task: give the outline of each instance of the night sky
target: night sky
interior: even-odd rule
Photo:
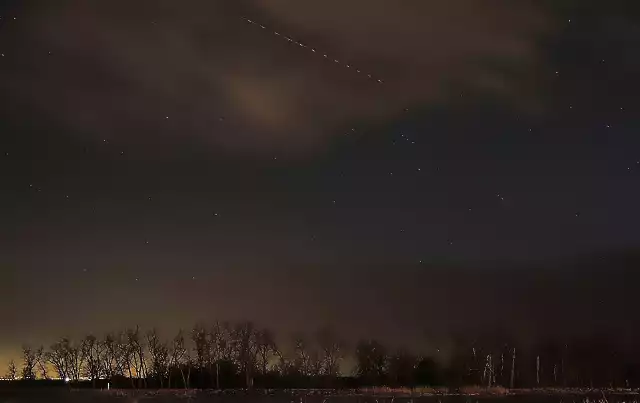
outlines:
[[[57,336],[107,331],[137,324],[173,331],[200,321],[251,319],[285,335],[330,324],[347,338],[373,335],[397,344],[419,346],[436,333],[500,327],[522,334],[610,331],[631,338],[640,331],[640,321],[634,312],[640,257],[640,8],[634,1],[414,0],[271,0],[3,1],[0,9],[0,366],[25,342],[50,344]]]

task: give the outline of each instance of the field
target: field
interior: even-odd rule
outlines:
[[[601,393],[534,392],[505,395],[482,394],[476,395],[434,395],[412,396],[404,394],[392,394],[379,392],[324,394],[305,391],[255,392],[248,394],[241,392],[219,394],[213,391],[201,390],[182,391],[176,390],[148,391],[99,391],[87,390],[44,389],[40,390],[8,390],[0,391],[0,403],[87,403],[91,402],[102,403],[172,403],[182,402],[205,403],[400,403],[569,403],[638,403],[638,394],[626,393]]]

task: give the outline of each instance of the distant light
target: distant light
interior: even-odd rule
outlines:
[[[64,383],[69,383],[70,379],[68,376],[66,377],[65,377],[64,381],[66,382]]]

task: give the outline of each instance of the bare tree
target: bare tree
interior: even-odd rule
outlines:
[[[109,381],[113,379],[115,375],[124,375],[125,367],[127,346],[124,342],[122,333],[118,333],[116,334],[107,334],[101,343],[100,352],[100,363],[102,367],[102,372]]]
[[[255,368],[257,356],[257,333],[252,322],[244,322],[236,325],[233,335],[233,340],[238,364],[241,370],[245,375],[245,382],[246,388],[251,388],[253,385],[253,372]]]
[[[68,340],[67,347],[68,369],[71,380],[76,381],[80,380],[82,375],[84,362],[85,358],[82,346],[72,342]]]
[[[183,385],[185,389],[189,388],[189,380],[192,363],[187,349],[185,346],[185,338],[181,329],[175,337],[174,337],[170,351],[170,366],[179,368],[183,382]]]
[[[200,369],[205,369],[209,361],[209,354],[210,350],[209,343],[209,339],[206,327],[201,324],[196,324],[192,331],[191,337],[194,344],[195,360],[196,363]]]
[[[37,363],[36,354],[31,347],[26,345],[22,347],[23,357],[23,361],[22,378],[26,380],[31,380],[36,379],[35,370]]]
[[[231,342],[232,333],[230,324],[226,322],[223,323],[217,322],[211,329],[208,334],[209,360],[209,371],[212,377],[212,384],[215,384],[216,388],[220,389],[220,365],[221,361],[231,362],[233,358],[233,345]],[[213,366],[215,366],[215,374],[213,371]],[[215,375],[215,380],[213,379]]]
[[[321,353],[317,348],[312,348],[309,352],[309,376],[316,377],[321,376],[323,372],[323,361]]]
[[[291,367],[297,374],[303,375],[307,376],[311,374],[312,370],[311,358],[307,342],[304,336],[300,335],[295,335],[293,340],[294,346],[294,356]]]
[[[48,360],[54,368],[59,378],[64,379],[68,378],[68,372],[69,374],[68,366],[67,349],[68,339],[62,339],[55,343],[50,347],[50,351],[47,355]]]
[[[343,343],[338,340],[333,332],[328,328],[324,328],[319,331],[317,336],[318,344],[322,354],[321,360],[322,364],[322,374],[330,376],[337,376],[339,371],[339,364],[343,357]]]
[[[103,354],[102,348],[104,348],[103,344],[98,341],[96,337],[92,335],[88,335],[83,339],[81,347],[82,355],[86,359],[85,371],[88,378],[91,379],[93,387],[95,388],[97,379],[99,379],[104,370],[104,367],[101,361]]]
[[[365,380],[374,384],[378,383],[383,379],[387,371],[388,355],[386,347],[375,340],[361,340],[356,347],[355,355],[357,367],[356,373]]]
[[[9,363],[7,373],[7,378],[11,380],[16,380],[17,376],[17,369],[14,360],[11,360]]]
[[[137,325],[136,328],[127,329],[126,334],[126,356],[127,365],[129,368],[129,372],[130,376],[134,376],[138,381],[138,387],[142,387],[146,386],[146,381],[147,371],[145,349],[144,341],[141,337],[139,328]]]
[[[257,366],[263,376],[268,373],[268,368],[270,363],[277,354],[277,348],[274,336],[268,329],[262,329],[257,332]]]
[[[193,344],[193,348],[195,355],[195,363],[197,366],[201,378],[199,382],[203,383],[204,370],[211,367],[211,348],[210,343],[211,339],[206,327],[202,324],[196,324],[192,330],[191,337]]]
[[[49,379],[48,375],[47,358],[43,346],[40,346],[36,351],[35,356],[36,354],[36,359],[37,365],[36,365],[40,374],[41,379]]]
[[[232,326],[229,322],[224,322],[221,324],[217,324],[218,331],[218,335],[217,340],[219,353],[221,361],[233,361],[235,352],[234,349],[233,336],[234,330]]]
[[[195,364],[200,369],[200,373],[204,374],[206,368],[211,376],[211,385],[215,384],[216,388],[220,387],[219,377],[220,373],[220,361],[226,361],[230,362],[234,361],[241,367],[241,363],[237,361],[238,356],[237,352],[237,348],[239,344],[235,342],[236,330],[232,328],[228,322],[220,323],[218,322],[209,329],[202,324],[198,324],[192,329],[191,338],[194,345],[193,350],[195,354]]]
[[[280,348],[276,348],[274,352],[277,359],[275,367],[276,371],[282,375],[287,375],[292,371],[293,367],[290,361],[284,354]]]
[[[147,333],[147,343],[149,352],[151,367],[151,374],[159,379],[160,388],[164,388],[164,380],[169,374],[169,350],[165,342],[161,341],[156,329],[153,329]]]
[[[400,386],[412,384],[417,373],[421,360],[403,348],[399,348],[393,354],[389,354],[388,360],[388,378],[387,378],[391,385]]]
[[[53,344],[50,349],[51,350],[47,356],[48,361],[51,363],[61,379],[68,379],[78,381],[81,377],[84,364],[84,355],[81,346],[74,345],[71,340],[67,338],[62,338],[61,340]]]

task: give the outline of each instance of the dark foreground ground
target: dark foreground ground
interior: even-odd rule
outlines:
[[[231,395],[221,395],[211,391],[141,391],[105,391],[53,389],[49,390],[0,390],[0,403],[87,403],[91,402],[102,403],[171,403],[182,402],[205,403],[499,403],[640,403],[639,395],[635,394],[607,393],[603,395],[602,392],[585,394],[569,393],[536,393],[501,396],[465,395],[447,396],[396,396],[373,394],[318,395],[301,392],[279,392],[270,394],[255,392],[251,394],[239,393]]]

